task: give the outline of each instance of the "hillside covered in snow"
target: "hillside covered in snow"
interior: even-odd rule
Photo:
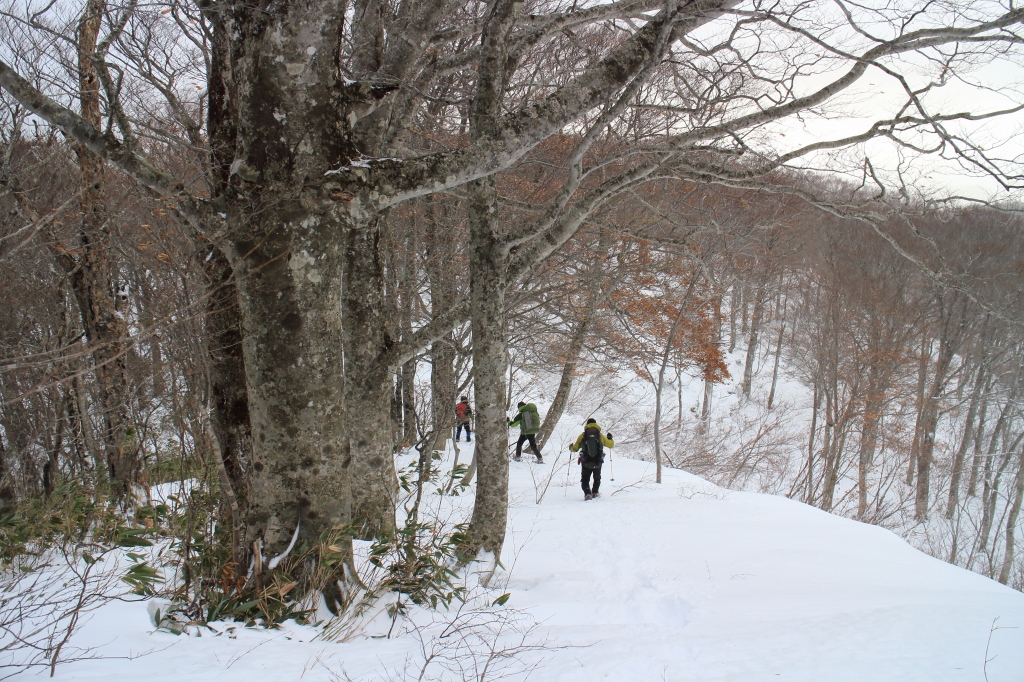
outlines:
[[[218,679],[227,682],[370,680],[777,680],[988,680],[992,682],[1019,680],[1024,666],[1024,595],[993,581],[925,555],[885,529],[844,519],[778,496],[725,490],[683,471],[668,469],[661,485],[654,484],[651,463],[611,456],[599,500],[583,502],[576,461],[551,449],[545,464],[512,463],[510,486],[511,509],[504,564],[486,589],[475,587],[467,604],[442,614],[415,609],[394,624],[384,612],[348,642],[323,641],[321,628],[288,624],[278,632],[248,628],[220,621],[179,636],[153,627],[145,601],[115,602],[99,610],[75,639],[99,658],[57,666],[56,680],[144,679],[150,682]],[[437,513],[452,514],[471,505],[470,495],[433,499],[428,506]],[[505,593],[505,606],[489,605]],[[568,441],[572,431],[555,434]]]

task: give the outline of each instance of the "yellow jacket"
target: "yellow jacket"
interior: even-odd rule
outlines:
[[[592,424],[587,424],[585,428],[595,427],[598,429],[602,443],[605,447],[614,448],[614,443],[613,439],[606,437],[602,431],[600,425],[594,423]],[[585,435],[585,431],[579,435],[575,443],[569,447],[571,452],[577,452],[580,448]]]

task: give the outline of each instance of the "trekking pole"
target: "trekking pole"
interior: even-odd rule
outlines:
[[[613,460],[613,456],[611,452],[609,452],[609,456],[610,474],[611,474],[610,479],[613,483],[615,479],[614,474]]]

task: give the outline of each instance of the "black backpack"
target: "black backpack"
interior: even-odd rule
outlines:
[[[581,445],[581,455],[583,464],[595,468],[603,462],[604,449],[600,430],[597,426],[589,426],[584,429],[584,436]]]

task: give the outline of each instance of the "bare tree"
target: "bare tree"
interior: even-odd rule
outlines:
[[[479,427],[477,504],[467,556],[480,548],[498,555],[504,540],[507,474],[504,441],[504,297],[509,286],[564,244],[596,209],[630,189],[666,176],[739,187],[762,187],[776,170],[814,155],[884,137],[906,150],[945,152],[1013,187],[1017,171],[949,129],[1018,109],[964,113],[934,108],[926,93],[939,90],[967,61],[1016,49],[1022,10],[993,5],[956,11],[943,6],[859,8],[773,5],[725,0],[670,1],[616,0],[591,6],[553,3],[527,7],[511,0],[467,5],[432,0],[397,3],[167,4],[168,15],[129,3],[124,39],[113,37],[119,55],[96,59],[101,78],[108,60],[131,82],[104,89],[105,126],[74,113],[56,87],[30,82],[6,61],[0,62],[0,85],[25,107],[162,199],[226,257],[237,288],[252,448],[246,544],[274,565],[299,540],[315,542],[325,530],[353,522],[364,536],[389,529],[394,523],[395,476],[388,414],[393,376],[402,364],[471,316]],[[415,198],[465,188],[470,225],[470,296],[406,338],[394,339],[381,234],[386,213]],[[858,132],[786,147],[768,128],[799,117],[827,114],[828,104],[870,75],[885,73],[903,95],[899,103]],[[561,183],[557,192],[511,230],[499,223],[498,174],[515,167],[542,143],[562,134],[571,140],[560,162]],[[152,65],[158,40],[194,47],[195,63],[181,71],[206,97],[186,102],[179,86]],[[19,30],[78,46],[79,37],[37,15],[20,15],[7,6],[4,20]],[[175,141],[202,154],[206,184],[161,159],[161,145]],[[855,198],[889,199],[872,163],[861,163],[865,188]],[[450,149],[428,149],[418,138],[430,125],[442,125],[453,137]],[[918,86],[905,67],[911,55],[924,55],[936,79]],[[757,36],[769,32],[793,47],[769,57]],[[166,105],[173,125],[144,116],[158,96]],[[763,135],[776,142],[774,150],[757,142]],[[616,153],[595,153],[604,143]]]

